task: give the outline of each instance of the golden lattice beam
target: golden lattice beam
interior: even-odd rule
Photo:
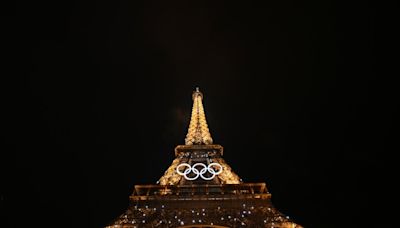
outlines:
[[[192,97],[193,99],[193,104],[191,118],[187,135],[185,141],[185,145],[199,145],[204,144],[208,145],[213,143],[208,127],[206,120],[204,109],[202,102],[203,95],[197,87],[195,92],[194,90]]]

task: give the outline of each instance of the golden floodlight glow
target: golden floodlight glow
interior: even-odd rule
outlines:
[[[199,145],[203,144],[208,145],[213,143],[206,120],[204,109],[202,101],[203,95],[199,90],[199,88],[196,88],[192,95],[193,100],[193,104],[191,118],[187,135],[185,141],[185,145]]]
[[[145,228],[162,227],[175,228],[179,227],[184,228],[194,227],[199,228],[257,227],[268,228],[303,228],[297,224],[274,207],[271,201],[271,195],[268,190],[265,183],[246,183],[236,174],[223,158],[223,147],[218,144],[214,144],[207,125],[202,101],[203,95],[197,87],[192,95],[193,103],[192,112],[188,132],[185,139],[185,145],[176,145],[175,150],[175,159],[156,184],[135,185],[133,192],[130,198],[130,205],[125,212],[105,228]]]

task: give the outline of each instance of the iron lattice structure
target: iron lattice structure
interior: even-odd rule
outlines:
[[[126,212],[119,217],[111,224],[105,228],[161,227],[238,227],[299,228],[300,226],[274,208],[271,202],[271,195],[268,191],[265,183],[244,183],[239,177],[223,159],[223,146],[213,143],[206,121],[202,100],[204,95],[197,89],[193,93],[193,108],[188,133],[185,140],[185,145],[178,145],[175,149],[175,158],[169,168],[155,185],[136,185],[133,193],[130,197],[130,205]]]

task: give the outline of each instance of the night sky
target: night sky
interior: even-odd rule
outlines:
[[[1,154],[1,227],[102,227],[125,211],[135,184],[154,184],[173,161],[175,145],[184,143],[192,105],[191,94],[197,85],[204,94],[204,105],[208,123],[214,142],[225,147],[224,159],[245,182],[266,182],[274,204],[279,210],[306,227],[391,227],[395,222],[391,184],[395,183],[396,160],[389,157],[399,151],[396,146],[398,117],[394,111],[398,105],[396,84],[385,77],[399,75],[391,71],[399,61],[390,57],[398,46],[394,35],[393,15],[374,8],[367,3],[339,5],[333,2],[266,1],[261,5],[250,2],[212,1],[195,4],[190,1],[63,1],[18,1],[6,8],[3,30],[6,78],[2,84],[3,136],[6,147]]]

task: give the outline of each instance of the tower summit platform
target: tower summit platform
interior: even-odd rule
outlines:
[[[175,149],[175,158],[172,163],[155,185],[136,185],[130,199],[129,208],[106,228],[163,227],[243,227],[296,228],[302,227],[274,208],[271,202],[271,195],[268,191],[265,183],[245,183],[230,167],[223,158],[223,147],[213,142],[207,123],[203,103],[203,95],[197,87],[192,94],[193,104],[189,128],[185,140],[185,145],[178,145]]]

